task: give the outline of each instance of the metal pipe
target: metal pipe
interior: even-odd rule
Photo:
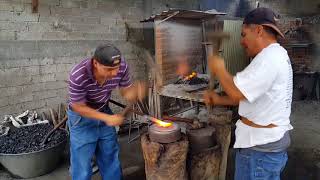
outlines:
[[[163,119],[172,121],[176,121],[190,123],[192,124],[194,120],[186,118],[176,117],[174,117],[163,115]]]

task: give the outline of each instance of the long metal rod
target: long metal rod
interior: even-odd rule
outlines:
[[[204,74],[208,72],[206,72],[207,70],[207,57],[208,53],[207,55],[208,50],[207,48],[207,44],[203,44],[204,46],[204,57],[202,63],[203,67],[202,68]],[[206,21],[202,20],[202,36],[203,42],[206,42],[206,33],[205,26],[205,22]]]
[[[148,106],[146,102],[143,102],[143,105],[146,109],[148,114],[150,114],[150,111]]]
[[[127,106],[125,105],[124,105],[111,99],[109,99],[109,102],[114,104],[120,107],[124,108]]]
[[[176,117],[168,116],[164,115],[163,118],[164,119],[172,121],[176,121],[190,123],[192,124],[194,121],[194,120],[186,118]]]
[[[172,121],[178,121],[192,123],[193,121],[192,119],[184,118],[177,117],[167,116],[163,116],[164,119]],[[132,107],[123,105],[123,104],[117,102],[115,103],[119,104],[119,106],[127,108],[122,112],[126,112],[130,111],[137,114],[138,115],[144,116],[148,116],[154,118],[151,116],[138,111],[132,109]],[[114,100],[113,102],[115,102]]]

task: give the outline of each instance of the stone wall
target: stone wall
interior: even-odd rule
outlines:
[[[150,0],[39,0],[38,13],[32,13],[31,6],[31,0],[0,0],[0,117],[6,114],[17,114],[27,109],[42,111],[52,107],[56,108],[59,103],[65,103],[68,97],[67,88],[68,73],[73,65],[85,58],[91,56],[96,46],[102,43],[113,43],[119,48],[129,64],[133,78],[138,79],[146,78],[147,69],[142,55],[144,50],[143,41],[145,38],[143,35],[142,25],[139,21],[145,17],[163,10],[170,7],[189,8],[198,8],[197,1],[193,0],[186,1],[176,0],[148,1]]]

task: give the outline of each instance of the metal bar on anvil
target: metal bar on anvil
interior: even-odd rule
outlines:
[[[192,124],[194,120],[186,118],[174,117],[164,115],[163,118],[163,119],[171,121],[176,121],[190,123]],[[131,108],[127,108],[126,111],[129,110],[134,113],[138,115],[145,116],[147,116],[152,117],[152,116],[145,114],[141,112],[135,110]],[[110,99],[109,102],[119,106],[119,107],[126,108],[127,106],[115,101]]]
[[[194,120],[186,118],[176,117],[174,117],[163,115],[163,119],[173,121],[177,121],[181,122],[190,123],[192,124],[194,121]]]

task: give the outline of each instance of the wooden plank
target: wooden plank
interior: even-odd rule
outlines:
[[[59,123],[58,120],[57,120],[53,109],[50,108],[49,111],[54,127],[55,126]]]

